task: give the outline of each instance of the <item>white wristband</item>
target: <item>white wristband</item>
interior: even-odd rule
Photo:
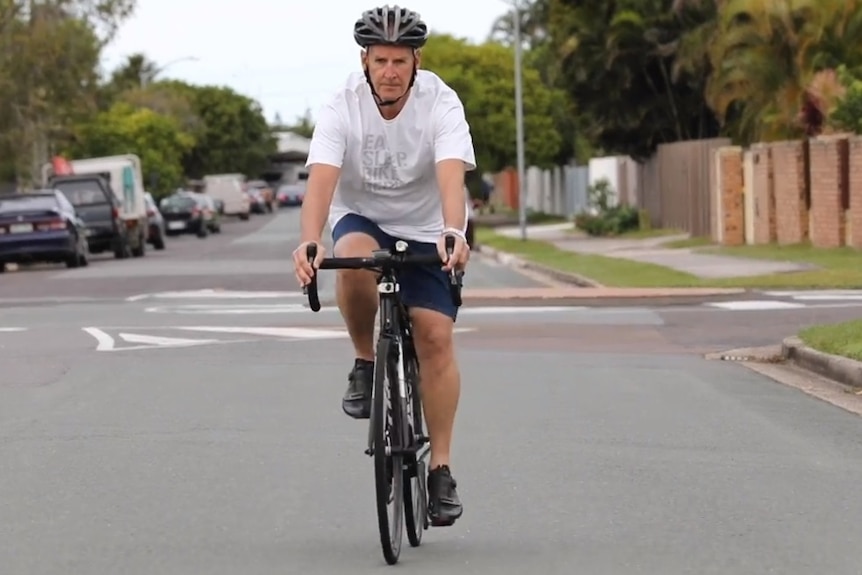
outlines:
[[[466,237],[465,233],[461,230],[453,227],[448,227],[443,230],[442,235],[455,235],[466,242]]]

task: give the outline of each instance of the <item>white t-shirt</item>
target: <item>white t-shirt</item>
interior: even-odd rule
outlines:
[[[436,162],[447,159],[461,159],[469,171],[476,168],[472,139],[463,106],[457,94],[431,71],[419,70],[412,90],[402,111],[392,120],[385,120],[379,112],[363,73],[352,73],[347,82],[322,109],[316,122],[306,166],[318,163],[341,167],[341,174],[334,195],[329,215],[330,229],[346,214],[354,213],[368,217],[390,236],[424,242],[436,242],[444,227],[440,194],[436,178]]]

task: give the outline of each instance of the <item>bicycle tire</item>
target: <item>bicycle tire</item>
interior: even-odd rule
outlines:
[[[429,523],[427,511],[427,481],[426,462],[417,454],[406,464],[404,472],[404,497],[405,525],[409,543],[413,547],[418,547],[421,543],[423,532],[428,529]],[[418,364],[414,354],[405,354],[405,376],[407,383],[412,421],[411,429],[414,437],[424,436],[424,424],[419,384],[419,377]]]
[[[373,441],[377,512],[380,541],[385,561],[391,565],[397,563],[400,555],[403,532],[403,475],[400,471],[403,467],[402,455],[391,455],[386,453],[387,433],[388,429],[397,430],[401,424],[401,411],[396,407],[399,403],[390,401],[392,385],[390,363],[392,356],[392,340],[383,336],[378,343],[375,365],[374,392],[372,409]],[[396,438],[394,447],[400,447],[398,433],[389,433],[390,437]],[[392,515],[388,512],[390,497],[392,501]]]

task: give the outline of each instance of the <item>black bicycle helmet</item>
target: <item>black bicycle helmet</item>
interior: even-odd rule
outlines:
[[[428,29],[418,13],[398,6],[391,6],[387,5],[365,11],[355,25],[354,30],[354,39],[361,47],[366,48],[373,45],[400,45],[417,49],[422,47],[426,43],[428,35]]]

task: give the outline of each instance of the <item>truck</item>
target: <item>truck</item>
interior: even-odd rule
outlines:
[[[140,157],[132,154],[103,157],[67,160],[63,163],[67,168],[60,174],[55,173],[56,162],[45,163],[42,168],[43,186],[62,190],[65,183],[80,182],[82,176],[92,176],[93,182],[108,185],[116,201],[112,215],[118,233],[111,234],[112,239],[109,247],[117,258],[123,258],[128,256],[141,257],[145,255],[148,232],[148,219]],[[102,249],[94,227],[92,246],[96,248],[96,253]]]

